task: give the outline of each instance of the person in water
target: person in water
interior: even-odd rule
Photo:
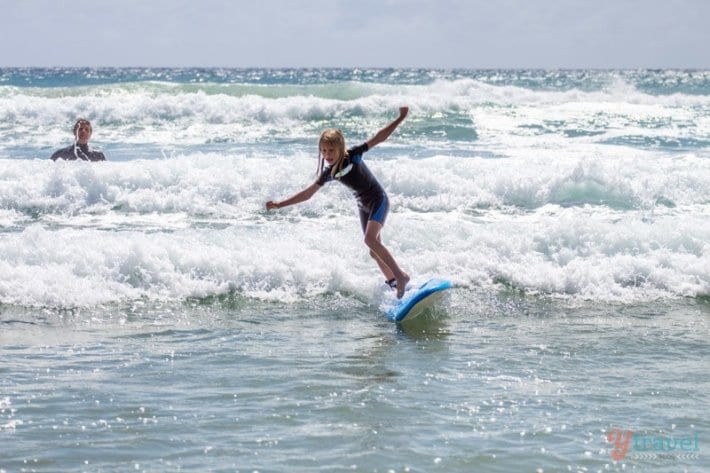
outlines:
[[[386,192],[363,161],[363,154],[388,138],[408,114],[408,107],[400,107],[399,117],[362,144],[346,150],[344,135],[340,130],[328,129],[322,132],[319,142],[319,154],[318,177],[310,186],[288,198],[280,201],[267,201],[266,206],[267,210],[283,207],[307,201],[327,182],[337,180],[351,189],[357,201],[362,229],[364,233],[364,242],[370,250],[370,254],[384,275],[387,284],[396,289],[397,298],[401,298],[411,277],[402,270],[386,247],[382,244],[380,234],[389,210],[389,202]],[[328,164],[324,169],[324,162]]]
[[[92,134],[92,127],[90,122],[85,119],[78,119],[73,128],[73,132],[75,140],[74,144],[56,151],[50,158],[55,161],[58,159],[71,160],[100,161],[105,161],[106,159],[103,153],[99,151],[94,151],[89,148],[88,142]]]

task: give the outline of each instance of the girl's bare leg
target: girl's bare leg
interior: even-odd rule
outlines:
[[[397,286],[397,298],[401,298],[404,293],[406,285],[410,279],[408,275],[401,270],[391,254],[381,242],[380,236],[380,232],[383,226],[378,222],[371,220],[367,222],[364,240],[383,273],[387,279],[395,278]]]
[[[384,276],[386,281],[388,281],[396,279],[392,271],[377,255],[373,250],[370,250],[370,255],[376,262],[382,272]],[[380,235],[378,233],[377,239],[381,243]]]

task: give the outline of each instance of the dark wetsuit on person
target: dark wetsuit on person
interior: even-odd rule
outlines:
[[[89,149],[88,144],[74,144],[64,148],[63,148],[55,152],[50,158],[55,161],[58,159],[71,160],[100,161],[105,161],[106,159],[103,153],[99,151],[93,151]]]
[[[365,232],[368,220],[373,220],[384,225],[389,208],[389,201],[386,193],[364,162],[362,156],[368,149],[367,142],[349,149],[341,168],[342,175],[336,178],[331,175],[332,166],[326,166],[321,173],[316,182],[320,187],[332,180],[336,179],[351,189],[358,202],[359,215],[363,232]],[[347,172],[347,168],[352,163],[352,168]]]

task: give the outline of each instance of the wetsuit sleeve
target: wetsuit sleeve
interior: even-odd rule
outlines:
[[[370,150],[366,142],[362,144],[354,147],[348,150],[348,155],[353,162],[356,163],[360,162],[362,159],[362,154]]]

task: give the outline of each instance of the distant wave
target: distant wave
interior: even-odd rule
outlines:
[[[268,87],[256,84],[181,84],[146,82],[71,88],[23,88],[0,86],[0,121],[12,125],[0,127],[0,139],[22,158],[37,157],[38,146],[46,154],[52,146],[67,140],[68,130],[76,116],[90,116],[96,125],[95,139],[97,143],[155,144],[164,146],[197,145],[217,142],[250,143],[281,139],[308,140],[326,126],[340,126],[350,136],[365,138],[375,125],[390,118],[399,105],[408,104],[413,110],[404,137],[415,140],[420,146],[462,145],[479,140],[489,146],[508,146],[512,139],[525,139],[531,144],[556,139],[562,143],[574,140],[605,144],[694,150],[708,148],[706,122],[710,112],[710,97],[705,95],[672,94],[659,96],[641,92],[620,80],[601,90],[539,90],[510,85],[494,85],[473,79],[439,80],[423,85],[397,85],[347,82],[336,84],[281,84]]]
[[[352,82],[367,84],[416,85],[428,84],[437,80],[454,81],[462,79],[471,79],[494,85],[509,85],[535,90],[568,90],[575,89],[583,91],[601,90],[611,83],[623,81],[640,90],[653,95],[681,94],[710,95],[710,70],[563,70],[487,69],[477,70],[455,69],[451,70],[378,68],[243,68],[239,69],[217,68],[0,68],[0,84],[21,87],[75,87],[148,82],[162,82],[178,84],[247,84],[264,86],[283,85],[299,85]]]

